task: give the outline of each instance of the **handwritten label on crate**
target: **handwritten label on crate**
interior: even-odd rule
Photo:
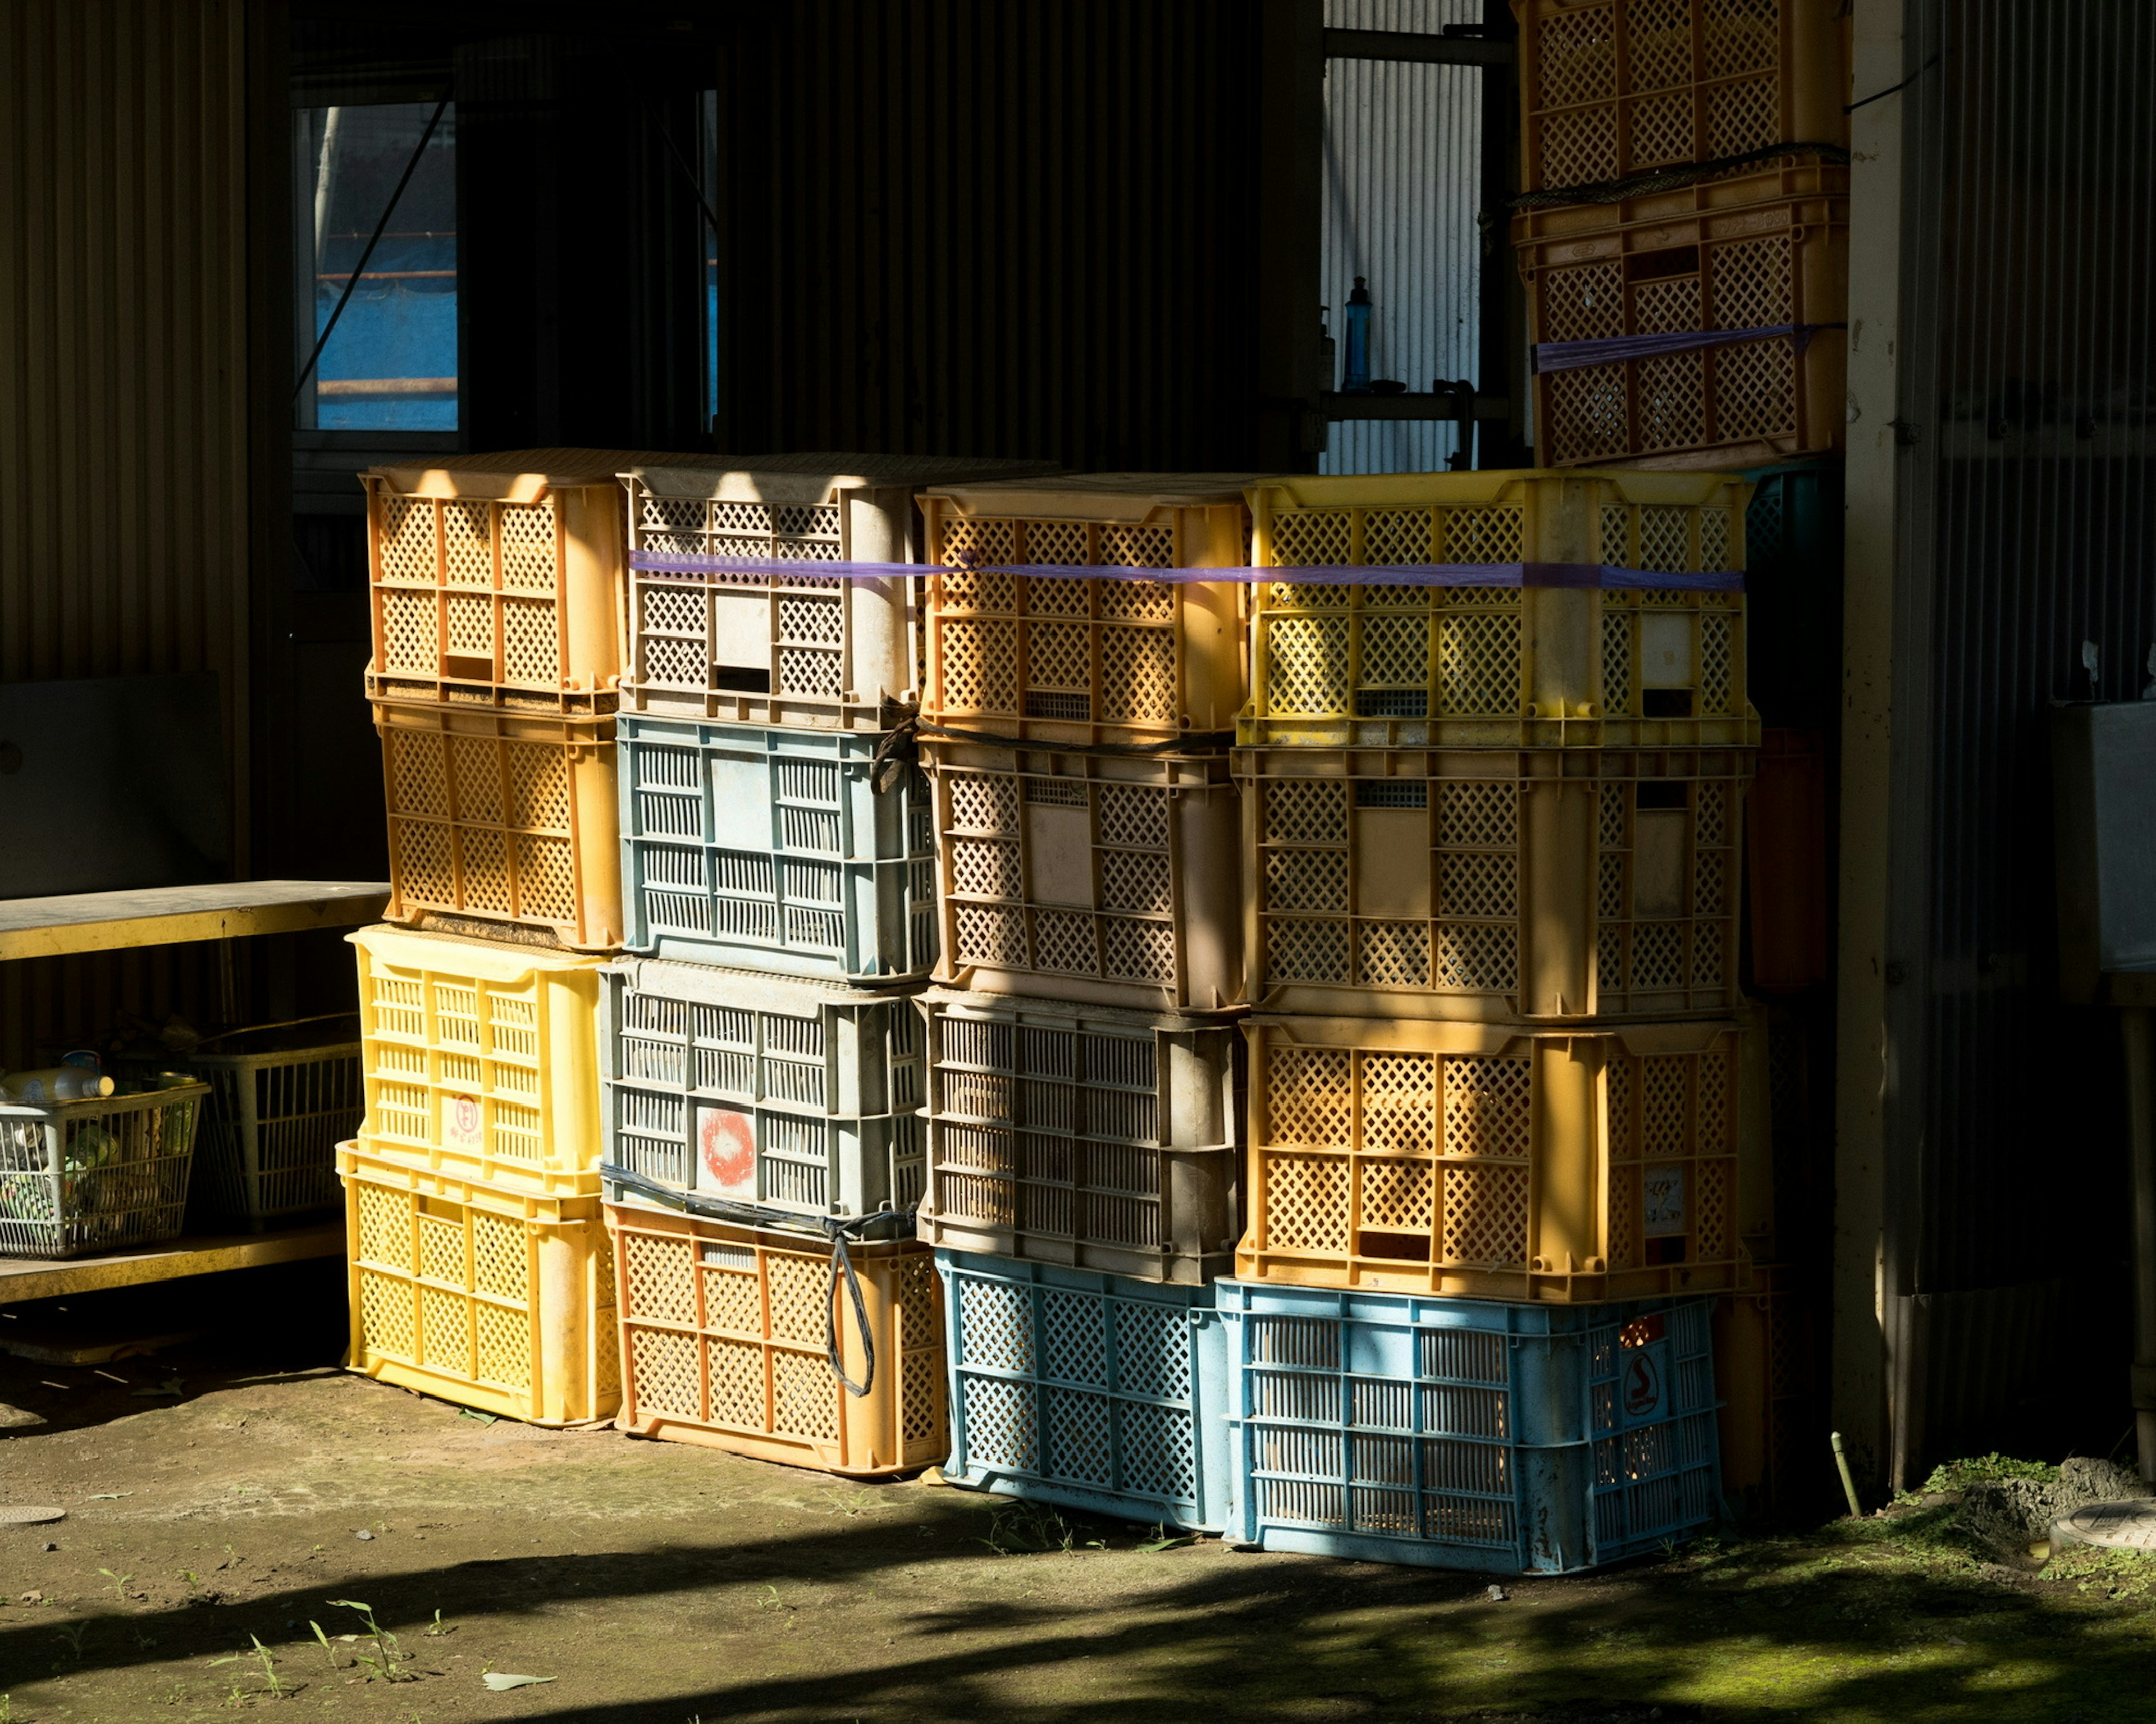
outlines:
[[[732,1108],[706,1106],[696,1110],[695,1137],[697,1162],[696,1188],[701,1192],[752,1201],[757,1197],[757,1157],[753,1121],[748,1114]]]
[[[443,1096],[441,1106],[441,1142],[443,1149],[475,1155],[483,1154],[485,1147],[483,1111],[479,1100],[470,1096],[452,1095]]]
[[[1646,1237],[1683,1236],[1687,1231],[1684,1167],[1681,1164],[1648,1166],[1643,1178],[1643,1229]]]

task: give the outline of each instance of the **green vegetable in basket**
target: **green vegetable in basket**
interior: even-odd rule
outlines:
[[[118,1139],[100,1126],[84,1123],[73,1132],[67,1144],[66,1167],[70,1173],[81,1172],[105,1166],[122,1157],[122,1147]]]

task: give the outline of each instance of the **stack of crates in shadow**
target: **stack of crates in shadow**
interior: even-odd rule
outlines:
[[[882,1476],[941,1461],[947,1449],[942,1305],[930,1249],[912,1236],[926,1183],[924,1025],[916,1003],[938,952],[933,824],[913,730],[920,683],[919,488],[980,473],[981,462],[824,456],[770,459],[750,469],[639,463],[627,470],[626,649],[617,717],[624,952],[601,977],[598,1034],[605,1217],[619,1299],[623,1429],[855,1476]]]
[[[1845,421],[1849,8],[1839,0],[1512,0],[1520,25],[1524,195],[1514,200],[1513,239],[1527,294],[1537,454],[1548,466],[1604,464],[1724,471],[1841,449]]]
[[[1252,493],[1255,587],[1250,700],[1232,764],[1243,793],[1250,1100],[1245,1229],[1220,1303],[1227,1329],[1231,1533],[1270,1547],[1510,1573],[1605,1565],[1702,1526],[1719,1513],[1711,1296],[1739,1285],[1743,1008],[1738,989],[1740,817],[1758,733],[1744,685],[1743,483],[1717,475],[1535,471],[1278,480]]]
[[[1247,696],[1248,516],[1241,475],[1108,475],[930,488],[923,500],[928,538],[921,747],[932,787],[942,917],[936,986],[924,996],[928,1190],[919,1222],[943,1280],[950,1345],[951,1482],[1133,1521],[1219,1530],[1229,1474],[1218,1285],[1238,1238],[1244,1088],[1239,800],[1228,762],[1235,715]]]

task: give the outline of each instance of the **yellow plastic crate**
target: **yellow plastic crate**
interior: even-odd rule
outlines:
[[[524,924],[573,949],[605,952],[619,947],[623,939],[615,721],[534,718],[480,710],[376,702],[373,716],[382,741],[392,885],[387,919],[418,926]],[[497,937],[518,937],[506,927]]]
[[[624,498],[619,475],[631,464],[681,459],[603,450],[531,449],[377,468],[361,475],[367,493],[372,649],[367,683],[371,698],[583,716],[613,712],[622,659],[621,587],[625,547]]]
[[[1520,28],[1524,184],[1530,190],[1573,188],[1661,168],[1726,158],[1793,142],[1847,146],[1850,15],[1846,0],[1511,0]]]
[[[523,1195],[378,1159],[347,1143],[337,1153],[346,1205],[351,1320],[348,1368],[388,1383],[531,1424],[557,1427],[612,1418],[621,1402],[613,1274],[598,1198]]]
[[[1825,1450],[1826,1421],[1817,1389],[1817,1331],[1820,1301],[1806,1277],[1793,1265],[1755,1265],[1749,1289],[1718,1300],[1713,1321],[1715,1382],[1722,1403],[1718,1415],[1724,1491],[1732,1501],[1754,1512],[1811,1508],[1833,1495],[1830,1472],[1819,1463]]]
[[[1272,1018],[1250,1020],[1251,1162],[1247,1231],[1235,1256],[1237,1276],[1314,1285],[1572,1304],[1727,1290],[1742,1285],[1745,1265],[1738,1213],[1738,1033],[1731,1024],[1656,1025],[1574,1033],[1489,1024]]]
[[[1250,1003],[1265,1013],[1497,1020],[1513,1018],[1708,1017],[1737,1009],[1741,814],[1753,757],[1743,750],[1350,750],[1283,747],[1235,751],[1233,767],[1243,788],[1245,938]]]
[[[366,1111],[358,1144],[367,1155],[512,1191],[568,1197],[596,1195],[602,1149],[598,1015],[603,969],[598,958],[375,926],[346,936],[357,948]]]
[[[1252,628],[1252,699],[1236,726],[1243,746],[1455,747],[1756,746],[1759,722],[1746,696],[1743,593],[1704,587],[1657,588],[1613,582],[1596,569],[1690,575],[1741,571],[1748,483],[1724,475],[1630,472],[1558,473],[1541,470],[1280,479],[1251,490],[1256,567],[1501,564],[1501,586],[1265,582],[1255,587]]]
[[[947,985],[993,993],[1022,993],[1138,1010],[1211,1013],[1234,1008],[1242,998],[1242,932],[1239,906],[1239,800],[1225,751],[1202,756],[1093,755],[978,743],[927,741],[921,751],[933,790],[941,923],[936,980]]]
[[[1245,567],[1250,540],[1244,475],[1096,475],[930,488],[921,499],[927,533],[926,718],[950,726],[1028,741],[1075,743],[1160,741],[1226,731],[1246,696],[1246,587],[1242,582],[1086,577],[1076,571],[1104,566],[1173,570]]]
[[[619,1427],[633,1434],[696,1443],[776,1462],[865,1478],[907,1471],[942,1460],[949,1449],[942,1291],[930,1248],[913,1239],[849,1246],[866,1316],[865,1337],[825,1243],[798,1234],[742,1227],[679,1213],[610,1202],[604,1213],[617,1255],[622,1350],[627,1379]],[[855,1396],[833,1373],[827,1353],[834,1333],[845,1375],[867,1393]],[[874,1347],[872,1375],[864,1340]]]

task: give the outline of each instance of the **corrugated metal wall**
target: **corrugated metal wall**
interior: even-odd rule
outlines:
[[[2116,1026],[2108,1013],[2056,1003],[2046,707],[2055,699],[2139,695],[2156,639],[2156,16],[2143,0],[1914,0],[1908,14],[1907,102],[1902,588],[1894,686],[1897,897],[1891,914],[1888,1227],[1903,1316],[1897,1448],[1910,1473],[1964,1445],[2104,1444],[2128,1424],[2122,1266],[2125,1178]],[[2082,670],[2083,642],[2095,643],[2102,668],[2093,682]]]
[[[1366,276],[1373,300],[1371,372],[1424,393],[1436,378],[1478,381],[1483,72],[1474,67],[1336,59],[1327,64],[1322,290],[1344,363],[1344,307],[1356,275]],[[1338,474],[1439,470],[1459,446],[1459,427],[1442,421],[1348,421],[1333,423],[1319,470]],[[1481,23],[1484,0],[1325,0],[1327,27],[1440,35],[1446,24]],[[1502,380],[1491,380],[1484,393],[1502,393]]]
[[[721,445],[737,449],[848,449],[1042,457],[1089,468],[1230,469],[1260,459],[1257,219],[1262,200],[1258,10],[1249,0],[1046,0],[1017,7],[991,0],[804,0],[745,24],[721,97],[733,120],[719,179],[729,188]]]
[[[8,90],[0,115],[0,679],[24,680],[207,669],[222,678],[238,855],[245,839],[249,544],[244,24],[240,0],[8,0],[0,6],[0,58]],[[103,1023],[118,998],[162,1011],[193,998],[199,952],[121,959],[0,965],[0,1063],[21,1060],[20,1039],[48,1024],[59,1034]],[[9,831],[6,843],[36,842],[35,834]]]

